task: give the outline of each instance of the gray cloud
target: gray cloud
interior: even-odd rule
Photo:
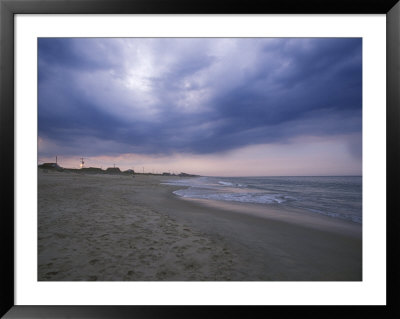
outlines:
[[[288,139],[302,135],[327,136],[348,134],[361,132],[362,92],[362,80],[361,39],[252,39],[51,39],[39,39],[39,136],[65,148],[66,152],[79,154],[84,150],[93,155],[127,153],[131,152],[153,154],[182,152],[202,154],[215,153],[253,144],[264,143],[284,143]],[[353,154],[360,143],[349,141],[350,150]],[[105,140],[104,146],[94,141]]]

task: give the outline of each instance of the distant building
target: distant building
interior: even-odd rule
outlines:
[[[61,171],[64,169],[61,167],[56,163],[44,163],[37,166],[40,167],[38,168],[49,170],[54,170]]]
[[[191,176],[189,174],[181,172],[178,176],[182,177]]]
[[[189,174],[181,172],[178,176],[183,177],[197,177],[198,175]]]
[[[171,174],[167,172],[163,172],[162,175],[165,176],[171,176]]]
[[[104,173],[104,172],[101,168],[91,167],[87,167],[89,168],[82,167],[81,170],[82,172],[89,173]]]
[[[110,167],[106,169],[106,173],[111,174],[121,174],[121,170],[117,167]]]
[[[129,175],[133,175],[135,173],[133,169],[129,169],[124,171],[123,172],[123,173]]]

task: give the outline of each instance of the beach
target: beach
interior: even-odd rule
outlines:
[[[45,281],[358,281],[362,280],[362,225],[355,223],[293,209],[282,210],[275,205],[262,205],[182,198],[173,193],[182,186],[162,184],[167,181],[179,177],[147,175],[78,174],[69,172],[43,171],[39,169],[38,176],[38,281]]]

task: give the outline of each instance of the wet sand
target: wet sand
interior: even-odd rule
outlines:
[[[88,281],[92,280],[107,281],[357,281],[362,280],[362,256],[361,225],[324,216],[297,211],[282,210],[275,206],[228,203],[182,199],[171,193],[179,187],[160,184],[171,177],[150,176],[86,175],[73,173],[47,172],[39,171],[38,248],[38,280],[51,281]]]

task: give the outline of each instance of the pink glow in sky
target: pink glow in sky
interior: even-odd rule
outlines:
[[[121,154],[114,156],[97,156],[85,158],[85,167],[100,167],[104,169],[115,165],[122,170],[133,169],[137,172],[159,173],[168,172],[178,174],[182,172],[206,176],[297,176],[320,175],[362,175],[360,160],[351,154],[348,149],[353,146],[348,144],[349,136],[344,136],[340,138],[331,139],[311,138],[298,138],[287,144],[264,144],[248,146],[231,151],[210,155],[180,154],[155,156],[136,154]],[[58,156],[59,166],[71,168],[79,168],[80,158],[76,156]],[[38,162],[54,162],[56,158],[44,157]],[[353,140],[357,140],[359,136],[352,136]]]
[[[86,166],[107,168],[115,165],[123,169],[151,172],[169,172],[219,176],[290,175],[362,175],[362,38],[113,38],[38,38],[38,163],[54,162],[57,155],[62,167],[79,168],[80,157],[86,158]]]

